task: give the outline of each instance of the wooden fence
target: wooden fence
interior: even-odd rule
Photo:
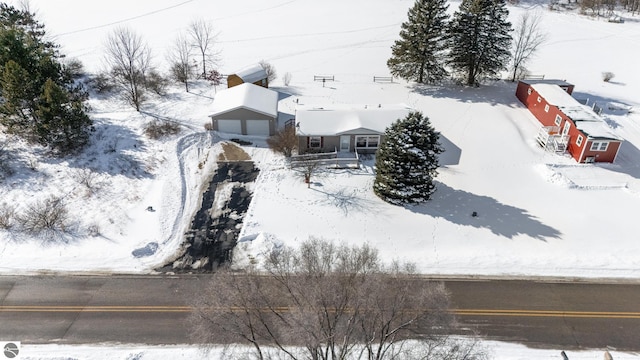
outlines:
[[[393,77],[389,76],[373,76],[373,82],[386,82],[393,83]]]

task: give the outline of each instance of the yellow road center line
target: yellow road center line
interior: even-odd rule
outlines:
[[[480,316],[503,317],[558,317],[581,318],[605,318],[628,319],[640,319],[640,312],[616,312],[594,311],[578,311],[544,310],[502,309],[451,309],[450,312],[458,316]],[[97,313],[102,312],[169,312],[184,313],[190,312],[194,309],[190,306],[168,305],[148,306],[142,305],[138,306],[98,305],[89,305],[85,306],[73,305],[6,305],[0,307],[0,313],[5,312],[93,312]],[[240,312],[246,310],[240,307],[232,307],[218,310]],[[286,307],[277,307],[272,310],[286,312],[290,309]],[[259,310],[264,312],[271,311],[270,309],[265,308]],[[255,311],[254,308],[249,311]]]

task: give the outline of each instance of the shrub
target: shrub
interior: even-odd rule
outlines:
[[[10,164],[12,160],[12,154],[6,149],[6,145],[4,142],[0,142],[0,180],[1,180],[14,174],[14,171]]]
[[[29,233],[38,234],[48,231],[58,231],[65,232],[69,224],[68,211],[61,197],[52,196],[44,200],[37,201],[29,205],[24,213],[21,214],[16,218],[23,230]]]
[[[169,80],[156,71],[151,71],[147,76],[145,80],[145,87],[158,95],[162,96],[166,94],[166,90],[169,84]]]
[[[614,73],[607,71],[602,73],[602,78],[604,82],[608,82],[615,77]]]
[[[282,130],[279,130],[272,136],[267,139],[267,143],[270,149],[275,152],[282,153],[286,157],[291,157],[295,149],[297,149],[298,143],[298,139],[296,135],[294,127],[286,127]]]
[[[66,61],[64,65],[64,70],[67,76],[68,76],[72,79],[78,79],[87,76],[83,65],[81,61],[77,59],[71,59]]]
[[[114,92],[116,88],[116,84],[110,76],[104,73],[100,73],[91,78],[89,84],[90,88],[94,90],[97,94],[106,94]]]
[[[212,131],[213,129],[213,124],[210,122],[206,122],[204,125],[205,130],[208,131]]]
[[[283,78],[282,79],[285,86],[289,86],[290,83],[292,79],[292,74],[290,72],[286,72],[283,76]]]
[[[0,228],[4,229],[8,229],[13,225],[13,221],[15,216],[15,207],[11,205],[4,203],[0,205]]]
[[[178,134],[180,130],[180,126],[176,123],[167,121],[154,120],[145,125],[144,131],[147,136],[152,139],[157,139],[161,138],[165,136]]]

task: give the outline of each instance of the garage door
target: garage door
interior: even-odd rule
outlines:
[[[223,133],[236,134],[242,134],[241,121],[242,120],[217,120],[218,127],[218,131]]]
[[[270,135],[269,128],[269,120],[246,120],[246,125],[247,135],[261,135],[268,136]]]

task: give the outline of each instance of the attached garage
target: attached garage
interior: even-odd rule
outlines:
[[[246,130],[248,134],[262,135],[269,136],[270,134],[270,125],[268,120],[246,120]]]
[[[248,83],[245,83],[219,92],[215,97],[213,103],[214,112],[208,116],[211,118],[213,130],[223,133],[258,136],[269,136],[275,133],[277,125],[277,115],[278,93],[263,87]]]
[[[237,120],[219,119],[218,121],[217,119],[218,131],[220,132],[234,134],[242,134],[242,124],[241,120]]]

